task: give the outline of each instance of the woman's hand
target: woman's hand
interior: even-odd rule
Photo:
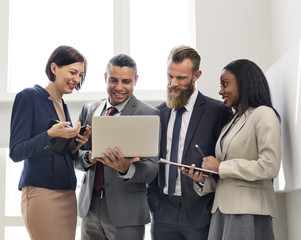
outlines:
[[[56,124],[54,124],[47,132],[50,140],[51,139],[58,137],[65,138],[70,139],[68,138],[73,138],[78,134],[80,127],[80,123],[77,123],[75,127],[70,127],[70,122],[60,122]]]
[[[211,170],[217,172],[219,171],[220,160],[219,160],[216,158],[212,156],[208,156],[203,158],[202,168],[209,170]]]

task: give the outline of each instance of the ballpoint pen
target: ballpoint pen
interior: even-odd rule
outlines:
[[[198,151],[201,155],[202,158],[206,157],[205,156],[203,152],[200,147],[196,144],[195,145],[195,146]],[[204,176],[207,177],[209,176],[207,174],[209,173],[205,173]],[[208,174],[211,175],[211,173]]]
[[[206,157],[205,156],[203,152],[197,144],[195,144],[195,146],[201,155],[202,158]]]

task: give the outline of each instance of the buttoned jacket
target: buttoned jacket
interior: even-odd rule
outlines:
[[[63,154],[59,154],[52,150],[55,139],[50,140],[47,132],[49,123],[51,119],[55,120],[59,119],[53,103],[49,98],[49,93],[39,85],[36,85],[32,88],[27,88],[16,95],[12,111],[11,122],[10,145],[9,144],[10,151],[9,155],[12,160],[16,162],[24,161],[24,165],[19,184],[20,191],[25,186],[32,186],[53,189],[70,189],[75,190],[76,186],[76,178],[72,159],[68,153]],[[67,105],[63,102],[63,106],[66,118],[66,121],[71,121]]]
[[[187,131],[185,134],[185,139],[181,163],[188,165],[194,164],[198,167],[201,167],[202,163],[202,157],[195,146],[197,144],[203,151],[206,156],[210,155],[214,155],[214,150],[217,139],[222,128],[225,122],[229,117],[230,113],[223,103],[205,96],[199,92],[193,108]],[[181,176],[181,181],[182,203],[187,217],[191,224],[195,225],[197,227],[202,227],[209,224],[211,217],[211,209],[214,196],[214,193],[208,191],[200,197],[194,189],[194,183],[192,179],[182,174]],[[152,213],[155,214],[161,203],[164,195],[163,190],[165,186],[165,164],[160,164],[158,176],[148,187],[148,200]],[[162,130],[160,149],[160,157],[165,159],[167,152],[167,132],[171,109],[167,107],[166,103],[162,103],[159,107]]]
[[[123,179],[118,171],[108,166],[104,165],[104,182],[105,196],[107,205],[108,213],[113,224],[114,225],[119,227],[143,225],[150,222],[150,218],[148,205],[146,197],[146,184],[152,181],[155,177],[158,171],[157,158],[141,158],[139,162],[134,163],[135,168],[135,172],[132,178],[128,179]],[[91,202],[96,168],[96,164],[88,164],[84,158],[87,151],[92,149],[92,137],[89,140],[80,152],[79,157],[75,162],[75,168],[85,171],[80,192],[78,199],[78,215],[81,217],[85,217],[89,210]],[[135,96],[131,96],[121,113],[121,115],[159,115],[159,111],[155,108],[135,98]],[[84,105],[80,114],[79,120],[83,125],[88,124],[91,126],[93,117],[96,110],[100,109],[101,112],[106,103],[106,99],[101,99],[103,100],[94,101]]]
[[[279,171],[281,158],[280,145],[280,123],[273,109],[265,106],[261,106],[256,108],[250,108],[243,114],[238,122],[230,129],[234,119],[224,127],[217,142],[215,151],[217,157],[221,162],[219,169],[220,180],[217,182],[216,189],[215,198],[212,210],[213,214],[219,208],[222,213],[227,214],[250,214],[269,215],[273,217],[277,216],[277,209],[273,184],[273,179],[277,176]],[[223,146],[221,146],[221,139],[225,135]]]

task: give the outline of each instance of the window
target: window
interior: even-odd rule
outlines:
[[[151,0],[114,0],[110,1],[88,0],[25,0],[0,0],[0,7],[0,84],[0,99],[6,107],[10,106],[16,92],[37,83],[44,86],[49,82],[44,72],[46,63],[51,52],[59,45],[69,45],[74,47],[84,54],[88,61],[88,70],[85,84],[79,93],[75,93],[68,97],[68,106],[74,99],[76,107],[77,102],[97,99],[106,96],[104,80],[104,74],[108,60],[115,54],[124,53],[131,55],[137,63],[139,78],[134,94],[141,100],[160,102],[165,99],[166,81],[166,63],[169,51],[175,46],[183,44],[195,47],[195,13],[194,6],[195,0]],[[27,235],[21,215],[20,206],[21,192],[17,190],[18,183],[23,163],[14,163],[8,158],[7,146],[0,146],[0,217],[0,239],[8,240],[22,238],[26,239]],[[149,239],[149,224],[146,230],[146,239]],[[78,172],[78,185],[80,183],[82,173]],[[8,139],[8,131],[1,137]],[[10,115],[10,111],[6,111],[5,115]],[[76,115],[73,119],[78,119]]]
[[[31,87],[37,83],[44,86],[49,82],[44,71],[49,55],[56,47],[63,44],[73,46],[85,55],[88,61],[88,68],[86,80],[81,92],[105,92],[104,75],[107,62],[114,54],[122,52],[129,54],[137,61],[139,79],[135,90],[162,90],[165,94],[166,82],[166,62],[169,51],[175,46],[183,44],[195,47],[195,29],[194,0],[167,0],[163,1],[157,0],[150,1],[130,0],[129,8],[125,8],[125,4],[119,1],[77,0],[54,0],[50,1],[30,0],[9,0],[10,6],[9,41],[8,92],[17,92],[27,87]],[[128,15],[117,13],[129,9]],[[123,43],[129,42],[129,45]]]
[[[113,1],[85,0],[53,0],[49,1],[31,0],[10,0],[9,55],[9,72],[8,76],[9,80],[9,92],[17,92],[27,87],[31,87],[38,82],[42,86],[46,86],[48,79],[45,73],[45,68],[48,58],[54,49],[60,45],[70,45],[80,51],[87,59],[88,63],[87,80],[83,86],[82,91],[104,91],[105,87],[102,80],[105,67],[108,60],[113,54]]]
[[[20,177],[23,166],[23,162],[16,163],[11,160],[8,155],[8,148],[0,148],[0,160],[5,162],[4,166],[6,166],[1,169],[4,171],[4,176],[6,176],[5,184],[5,188],[2,187],[5,198],[4,207],[5,205],[5,216],[0,217],[7,220],[2,222],[13,222],[15,223],[11,226],[4,225],[5,229],[5,240],[21,239],[20,238],[21,235],[24,240],[30,239],[26,229],[23,225],[23,221],[21,215],[21,191],[17,190]],[[76,171],[77,181],[76,193],[78,197],[81,184],[81,180],[84,174],[84,173],[80,171]],[[76,232],[76,239],[80,239],[80,219],[78,219],[78,226]]]
[[[188,45],[195,48],[195,25],[194,0],[153,0],[149,1],[131,0],[130,17],[130,25],[131,29],[130,42],[131,56],[137,61],[139,78],[137,84],[136,89],[166,89],[167,82],[166,69],[168,54],[173,47],[180,45]]]

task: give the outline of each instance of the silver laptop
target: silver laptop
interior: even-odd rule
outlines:
[[[159,141],[160,121],[159,116],[153,115],[143,115],[139,116],[94,116],[92,120],[92,157],[100,157],[102,153],[106,153],[106,149],[110,148],[114,151],[115,146],[119,148],[124,157],[155,157],[158,155]]]

